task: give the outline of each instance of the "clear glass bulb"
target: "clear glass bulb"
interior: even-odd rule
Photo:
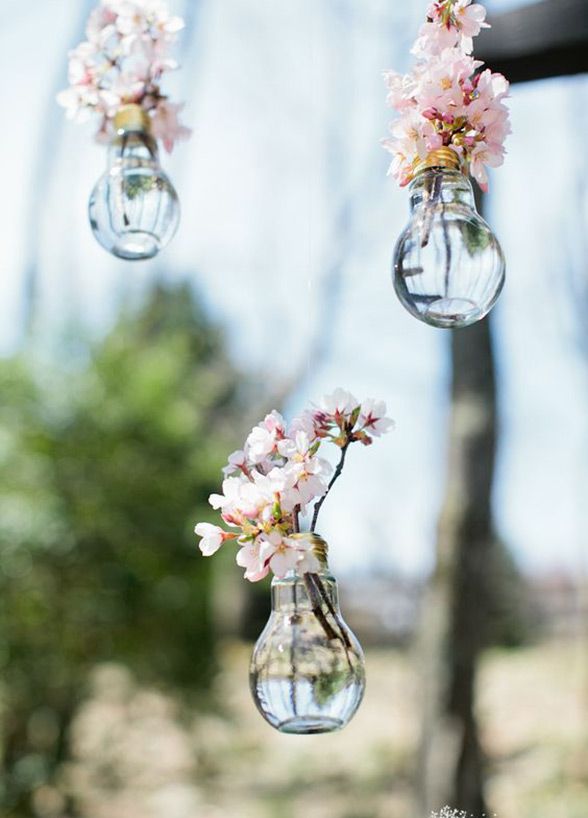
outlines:
[[[397,295],[407,310],[418,319],[436,327],[448,328],[465,327],[483,318],[493,306],[501,292],[505,278],[505,263],[500,245],[489,227],[476,211],[472,186],[468,178],[460,170],[444,167],[429,167],[417,174],[410,186],[411,218],[395,247],[393,267],[394,284]]]
[[[342,619],[339,609],[337,583],[325,564],[320,573],[298,576],[293,572],[283,579],[274,578],[272,585],[272,611],[267,624],[255,646],[250,667],[250,682],[253,698],[262,716],[282,733],[305,734],[332,732],[345,726],[359,708],[365,688],[365,669],[362,649],[357,639]]]
[[[107,170],[94,187],[89,202],[89,219],[95,237],[104,248],[115,256],[128,260],[151,259],[170,242],[178,226],[180,214],[179,201],[175,190],[166,174],[162,171],[159,161],[157,143],[140,124],[118,129],[109,149]]]

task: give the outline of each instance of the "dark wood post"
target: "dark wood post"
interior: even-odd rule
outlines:
[[[419,814],[426,815],[447,803],[477,815],[484,812],[483,760],[475,714],[475,686],[477,661],[486,641],[487,605],[491,591],[488,581],[496,541],[492,524],[491,501],[496,439],[496,384],[489,319],[451,335],[451,352],[453,377],[448,474],[446,492],[438,526],[437,563],[425,600],[419,648],[424,695],[424,716],[419,773]],[[483,31],[476,45],[476,55],[495,71],[503,72],[512,83],[588,72],[588,0],[547,0],[489,19],[493,28]]]
[[[544,0],[535,4],[493,17],[489,15],[490,29],[483,30],[476,41],[475,52],[476,57],[486,62],[489,67],[504,74],[512,83],[525,82],[551,77],[588,73],[588,2],[584,0]]]
[[[487,319],[471,327],[451,333],[451,351],[453,374],[449,458],[446,493],[439,521],[436,568],[425,602],[420,650],[424,697],[424,720],[420,759],[419,792],[423,816],[448,804],[478,815],[486,810],[483,788],[482,758],[474,709],[475,682],[477,662],[486,640],[486,579],[494,541],[491,510],[491,491],[493,478],[496,435],[496,407],[494,366],[489,323]]]

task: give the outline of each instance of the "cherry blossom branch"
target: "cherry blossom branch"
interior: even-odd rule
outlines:
[[[352,646],[347,633],[340,616],[337,611],[327,593],[323,583],[317,575],[317,585],[321,594],[321,596],[328,610],[339,627],[343,644],[347,649],[351,649]]]
[[[427,247],[430,237],[430,233],[433,219],[433,206],[437,203],[441,190],[441,184],[442,178],[441,173],[435,173],[432,178],[427,178],[425,185],[425,189],[427,196],[427,205],[424,212],[424,221],[422,233],[421,248]]]
[[[293,713],[296,717],[298,715],[297,690],[297,685],[294,683],[297,676],[297,668],[296,659],[298,648],[298,635],[297,628],[292,628],[292,641],[290,647],[290,664],[292,670],[290,684],[290,699]],[[293,605],[295,613],[298,614],[298,606],[297,583],[292,584]],[[297,521],[297,515],[295,511],[295,517]]]
[[[68,118],[81,122],[94,113],[99,119],[100,124],[96,139],[101,142],[108,141],[115,136],[114,120],[118,110],[127,104],[139,105],[149,119],[152,136],[162,142],[167,151],[171,151],[178,140],[188,138],[191,132],[178,120],[183,104],[172,103],[160,87],[164,74],[180,66],[169,53],[185,23],[180,17],[172,15],[165,2],[147,3],[143,0],[102,0],[91,12],[86,29],[87,39],[69,53],[69,87],[58,94],[57,100],[67,111]]]
[[[293,513],[293,533],[300,533],[299,513],[300,515],[300,507],[299,505],[294,508]]]
[[[347,451],[351,442],[348,440],[341,449],[341,456],[334,473],[328,485],[326,492],[319,500],[314,507],[314,511],[310,531],[314,533],[317,521],[319,513],[323,504],[330,492],[334,484],[341,474],[344,466]]]
[[[123,222],[126,228],[130,226],[130,222],[127,210],[127,196],[123,195],[124,188],[121,188],[120,194],[120,200],[121,208],[123,216]],[[122,137],[119,155],[121,160],[125,153],[128,140],[128,134],[129,133],[125,132]]]
[[[446,253],[445,264],[445,296],[449,297],[449,283],[452,259],[452,250],[446,217],[446,207],[445,202],[441,198],[441,222]]]
[[[305,585],[311,604],[313,612],[321,625],[328,639],[336,639],[342,642],[350,668],[352,668],[352,662],[349,653],[352,646],[342,621],[329,598],[323,583],[319,575],[314,573],[305,573],[303,577]],[[331,626],[323,609],[323,604],[325,604],[329,613],[330,613],[338,627],[338,632]]]
[[[338,389],[321,399],[320,405],[305,410],[288,425],[277,411],[270,412],[248,435],[243,448],[232,453],[223,471],[222,494],[212,494],[208,501],[231,530],[206,522],[196,524],[195,533],[201,538],[200,549],[205,556],[211,556],[228,540],[236,540],[239,550],[236,556],[237,565],[245,569],[244,578],[253,582],[261,580],[271,572],[281,579],[293,571],[299,576],[320,572],[320,561],[314,553],[307,538],[300,536],[300,517],[314,506],[312,526],[314,532],[322,503],[342,472],[348,447],[352,441],[370,445],[374,438],[386,433],[394,424],[386,415],[386,403],[368,398],[360,401],[344,390]],[[328,607],[328,594],[312,579],[308,581],[310,598],[328,616],[333,613]],[[318,455],[322,443],[336,445],[340,452],[340,460],[333,474],[330,464]]]
[[[316,582],[318,578],[316,574],[304,573],[303,577],[308,596],[310,601],[313,612],[323,628],[328,639],[336,639],[340,638],[329,622],[323,610],[322,605],[321,594],[317,586]]]
[[[439,149],[453,150],[463,172],[475,178],[482,190],[486,190],[488,183],[487,167],[497,167],[504,162],[504,141],[511,131],[508,110],[504,102],[508,95],[509,84],[505,77],[488,69],[479,71],[483,63],[473,57],[473,39],[488,25],[485,21],[486,11],[482,5],[468,0],[436,0],[428,6],[426,19],[412,50],[417,59],[412,71],[404,75],[394,71],[384,72],[388,90],[388,104],[400,115],[390,126],[391,135],[381,143],[394,156],[389,171],[402,186],[411,182],[419,170],[426,155]]]
[[[447,296],[449,289],[449,280],[451,268],[452,252],[446,217],[446,206],[442,196],[442,173],[438,170],[432,172],[431,176],[425,180],[425,192],[427,196],[426,207],[425,205],[424,212],[422,232],[421,247],[425,248],[429,242],[435,206],[440,202],[441,206],[441,213],[440,220],[442,228],[445,251],[445,293]]]

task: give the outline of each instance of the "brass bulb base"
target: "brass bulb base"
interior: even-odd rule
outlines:
[[[457,153],[452,149],[448,147],[442,147],[429,152],[426,158],[416,164],[414,171],[414,176],[430,168],[447,168],[453,170],[461,170],[462,166],[461,159]]]
[[[328,563],[328,543],[319,535],[313,532],[301,532],[290,535],[290,539],[299,540],[304,540],[310,543],[312,552],[321,564],[321,566],[326,567]]]
[[[139,132],[150,133],[151,129],[151,121],[149,116],[145,110],[138,104],[133,103],[122,106],[116,113],[114,117],[114,128],[117,133],[132,132],[132,131]]]

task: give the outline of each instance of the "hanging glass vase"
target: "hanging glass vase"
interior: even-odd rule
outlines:
[[[115,135],[109,148],[107,170],[94,187],[89,202],[89,219],[94,234],[99,243],[113,255],[128,260],[151,259],[170,242],[178,226],[180,210],[177,194],[167,175],[162,171],[159,161],[157,144],[151,134],[149,117],[140,105],[130,104],[119,109],[114,120]]]
[[[433,326],[444,328],[465,327],[481,319],[490,311],[500,294],[505,281],[505,265],[502,250],[490,228],[476,211],[472,186],[469,180],[460,170],[460,158],[450,147],[433,150],[417,170],[409,189],[411,217],[395,248],[393,268],[394,286],[400,301],[413,316]]]
[[[363,652],[357,639],[342,619],[339,608],[337,583],[327,567],[327,543],[315,533],[292,535],[301,538],[310,538],[311,547],[320,564],[320,572],[300,576],[293,571],[284,578],[274,578],[272,582],[272,609],[269,620],[254,649],[250,669],[250,683],[253,697],[262,717],[282,733],[307,734],[332,732],[345,726],[359,708],[365,688],[365,673]]]

